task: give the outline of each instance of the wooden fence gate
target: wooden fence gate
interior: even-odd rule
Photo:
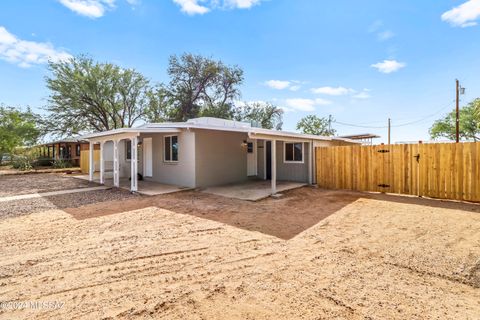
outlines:
[[[346,189],[364,191],[372,191],[425,196],[436,198],[475,201],[480,201],[480,143],[445,143],[441,144],[415,144],[393,145],[362,146],[326,147],[316,147],[316,173],[317,183],[320,187],[332,189]]]

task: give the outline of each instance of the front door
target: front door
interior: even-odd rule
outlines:
[[[266,155],[265,159],[266,161],[266,178],[267,180],[271,180],[271,145],[272,147],[271,141],[266,141],[266,150],[265,148]]]
[[[152,138],[143,138],[143,145],[142,143],[143,151],[143,175],[146,177],[152,177],[153,175],[153,170],[152,149]]]
[[[247,143],[247,175],[250,176],[255,176],[256,174],[256,154],[255,145],[254,141],[248,140]]]

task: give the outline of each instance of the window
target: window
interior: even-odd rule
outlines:
[[[81,153],[81,148],[80,144],[76,144],[76,156],[79,157]]]
[[[285,143],[284,146],[284,162],[288,162],[303,163],[303,143],[299,142],[301,143]]]
[[[247,153],[253,153],[254,150],[252,149],[254,149],[253,142],[248,142],[247,145]]]
[[[177,162],[178,160],[178,136],[165,136],[164,139],[164,161],[167,162]]]
[[[125,150],[126,160],[131,160],[131,141],[129,140],[125,140]]]

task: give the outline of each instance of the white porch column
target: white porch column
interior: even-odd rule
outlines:
[[[119,159],[118,140],[113,140],[113,155],[114,153],[113,160],[113,167],[114,185],[115,187],[119,187],[120,182],[119,171]]]
[[[92,182],[94,177],[94,169],[95,171],[94,162],[94,144],[91,140],[89,143],[89,181]]]
[[[137,149],[138,139],[136,136],[131,138],[131,192],[135,192],[138,191],[138,176],[137,171],[138,173],[137,156]]]
[[[100,143],[100,184],[104,184],[104,173],[105,169],[104,162],[104,146],[105,142],[103,141],[101,142]]]
[[[274,195],[276,194],[276,182],[277,178],[276,167],[277,162],[276,159],[276,140],[272,140],[271,143],[271,194]]]

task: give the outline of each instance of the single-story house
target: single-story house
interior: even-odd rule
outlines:
[[[100,183],[104,183],[111,173],[114,186],[119,186],[121,178],[131,179],[130,186],[131,191],[138,191],[138,172],[144,180],[184,187],[194,188],[216,186],[243,182],[253,178],[271,180],[272,194],[276,193],[276,180],[315,183],[315,170],[314,147],[319,146],[335,146],[357,144],[353,140],[264,129],[253,127],[248,123],[215,118],[203,117],[175,123],[150,123],[134,128],[125,128],[85,135],[81,137],[89,142],[89,179],[93,182],[95,169],[99,170]],[[96,144],[100,146],[100,159],[95,167],[94,155],[93,151]]]

